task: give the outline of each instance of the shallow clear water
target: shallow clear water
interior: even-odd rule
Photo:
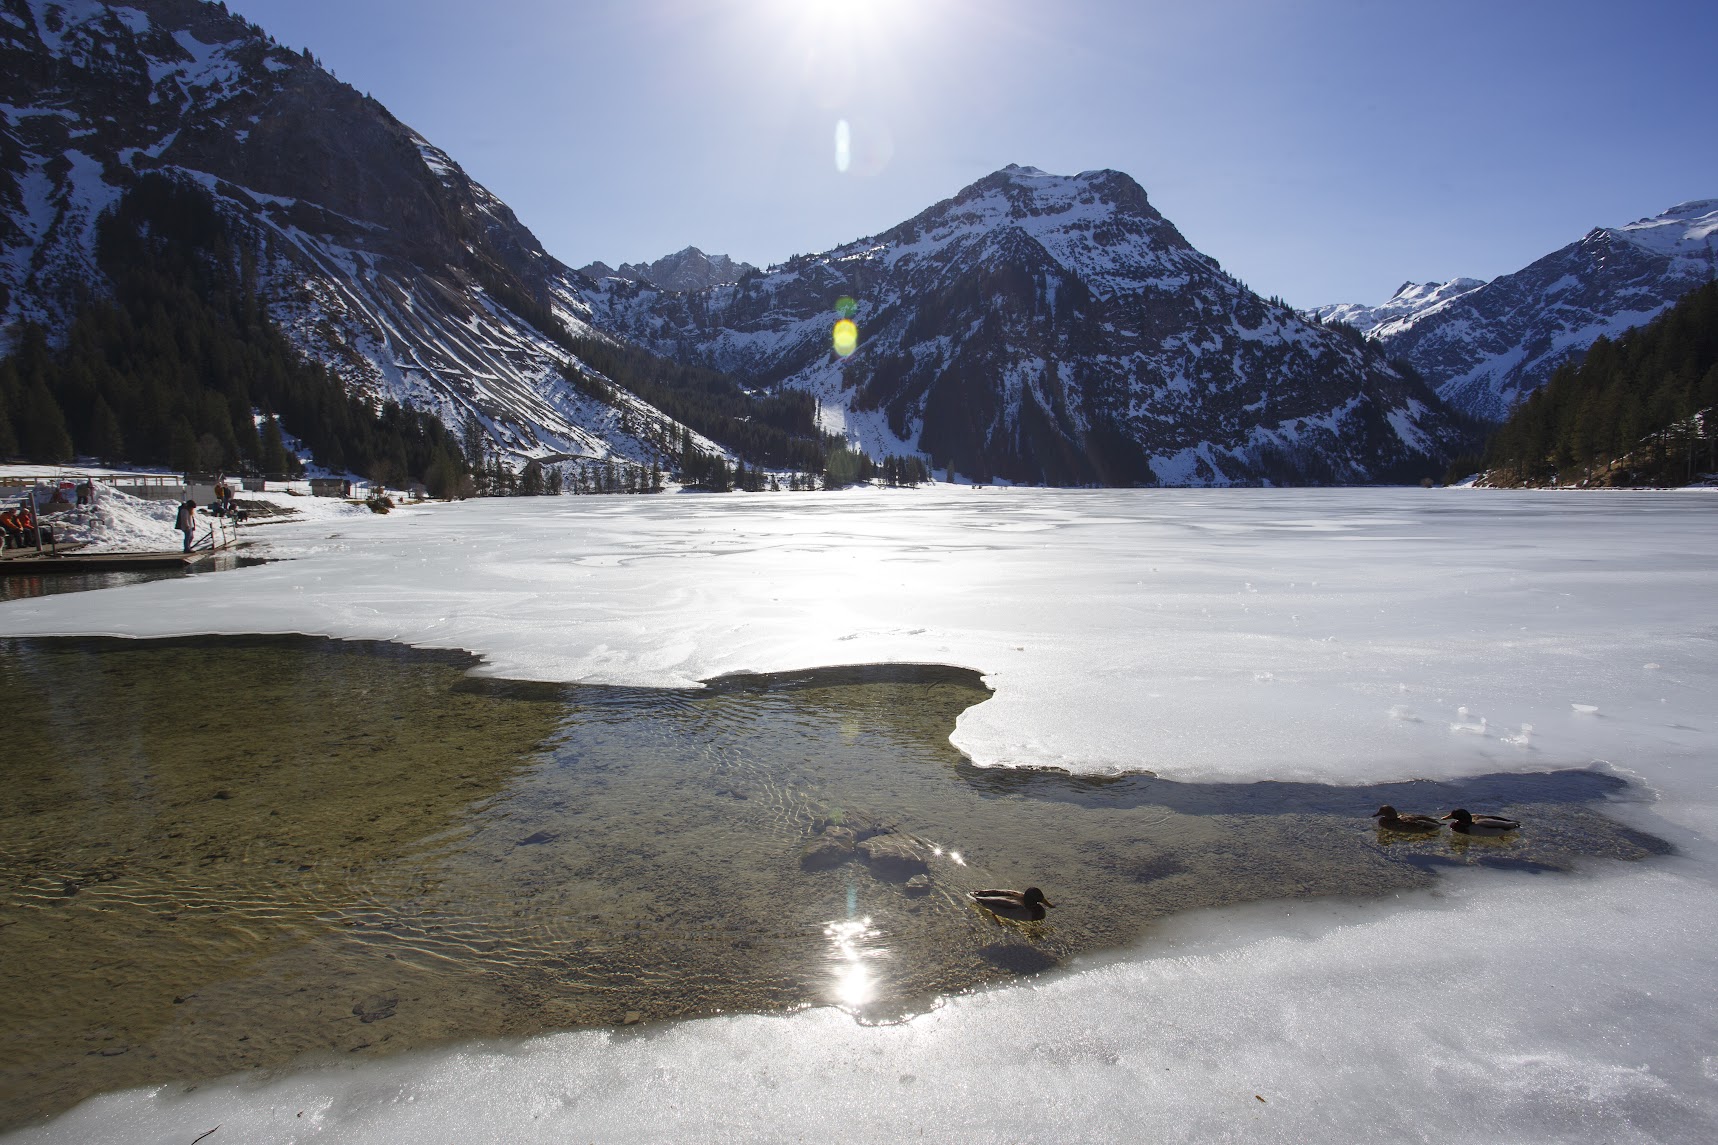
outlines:
[[[0,575],[0,602],[29,599],[59,594],[83,592],[250,567],[268,563],[266,558],[243,556],[229,552],[215,554],[198,564],[184,568],[149,569],[132,571],[89,573],[33,573]]]
[[[1306,784],[1184,784],[1138,775],[1098,778],[973,767],[947,741],[958,713],[989,695],[975,673],[935,666],[870,667],[717,680],[701,691],[527,685],[465,676],[471,657],[308,638],[202,638],[176,641],[46,640],[0,642],[0,682],[16,713],[0,773],[10,794],[0,806],[0,1127],[52,1113],[98,1091],[285,1063],[303,1053],[372,1054],[443,1042],[577,1026],[832,1004],[875,1022],[913,1013],[942,995],[1124,944],[1173,911],[1260,899],[1373,895],[1427,885],[1441,866],[1479,864],[1554,873],[1583,856],[1641,859],[1666,847],[1603,816],[1591,804],[1630,793],[1610,775],[1582,770],[1357,788]],[[1410,810],[1509,810],[1528,824],[1503,840],[1384,837],[1365,818],[1382,801]],[[1043,923],[1000,922],[964,900],[970,888],[1038,884],[1057,905]]]

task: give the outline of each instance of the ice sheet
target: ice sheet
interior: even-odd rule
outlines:
[[[1606,761],[1620,765],[1709,743],[1717,501],[1705,494],[1528,495],[1463,491],[1261,491],[1061,492],[944,487],[934,492],[491,500],[256,532],[293,560],[220,577],[12,604],[0,616],[0,634],[303,631],[473,650],[504,677],[683,686],[725,672],[878,661],[947,662],[983,670],[998,695],[963,718],[955,740],[980,763],[1151,769],[1167,776],[1371,780]]]
[[[450,1141],[788,1139],[1175,1140],[1423,1140],[1471,1129],[1496,1140],[1710,1141],[1718,1130],[1718,767],[1714,767],[1718,502],[1709,494],[1577,494],[1447,490],[1069,492],[945,489],[915,492],[485,501],[358,519],[272,527],[273,566],[0,606],[0,634],[302,631],[474,649],[504,676],[688,685],[721,672],[888,660],[945,662],[983,669],[997,695],[964,715],[955,739],[981,763],[1141,767],[1180,777],[1376,779],[1580,765],[1600,759],[1637,777],[1660,802],[1616,811],[1679,845],[1681,857],[1578,877],[1485,874],[1391,904],[1285,904],[1184,919],[1109,965],[962,999],[901,1027],[863,1028],[836,1012],[713,1020],[625,1035],[589,1032],[277,1079],[98,1098],[24,1141],[183,1141],[220,1123],[222,1140]]]

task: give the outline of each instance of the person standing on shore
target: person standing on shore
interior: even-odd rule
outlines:
[[[191,550],[196,526],[195,519],[196,501],[188,499],[179,506],[175,521],[174,529],[183,532],[184,544],[183,551],[188,554]]]

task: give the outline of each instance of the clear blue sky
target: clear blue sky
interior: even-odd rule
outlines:
[[[1718,198],[1718,4],[1710,0],[1421,0],[1177,0],[462,0],[227,0],[289,46],[307,46],[343,79],[377,97],[511,205],[553,254],[572,264],[645,260],[691,244],[763,265],[879,232],[1010,161],[1064,174],[1104,166],[1129,172],[1189,239],[1259,291],[1304,306],[1333,301],[1381,302],[1403,281],[1503,274],[1577,238],[1592,226],[1623,223],[1691,198]],[[853,135],[849,170],[835,167],[836,121],[847,119]]]

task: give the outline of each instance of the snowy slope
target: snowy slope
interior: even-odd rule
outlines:
[[[370,394],[434,410],[452,427],[475,414],[500,449],[514,458],[617,455],[650,461],[672,429],[666,416],[624,395],[602,400],[568,384],[561,370],[574,357],[550,338],[548,313],[577,333],[589,333],[579,276],[549,256],[502,202],[466,176],[457,163],[368,98],[220,7],[191,0],[137,0],[128,6],[47,0],[2,0],[0,27],[0,326],[25,318],[61,330],[82,302],[106,289],[94,258],[94,220],[143,170],[163,171],[204,184],[250,232],[260,256],[261,288],[297,344]]]
[[[1596,228],[1581,239],[1516,272],[1482,284],[1463,278],[1445,284],[1407,285],[1380,308],[1351,305],[1319,307],[1320,315],[1350,322],[1368,333],[1390,357],[1406,359],[1456,408],[1481,419],[1502,420],[1516,401],[1543,385],[1559,365],[1578,358],[1599,336],[1613,336],[1647,322],[1670,307],[1681,295],[1718,275],[1718,199],[1686,202],[1655,216],[1617,227]]]
[[[884,234],[790,262],[738,283],[687,293],[664,292],[647,282],[603,278],[592,301],[591,322],[669,355],[726,370],[761,388],[784,386],[812,391],[822,402],[825,424],[879,455],[913,450],[969,476],[1030,481],[1193,484],[1404,479],[1434,471],[1456,434],[1432,393],[1392,370],[1384,358],[1253,294],[1189,244],[1124,173],[1099,170],[1067,178],[1011,165]],[[836,304],[844,295],[856,300],[861,349],[845,361],[830,349]]]
[[[1308,314],[1324,321],[1342,322],[1368,334],[1378,331],[1403,329],[1422,316],[1485,284],[1482,279],[1457,278],[1446,282],[1404,283],[1390,299],[1380,306],[1351,303],[1328,305],[1313,308]]]

